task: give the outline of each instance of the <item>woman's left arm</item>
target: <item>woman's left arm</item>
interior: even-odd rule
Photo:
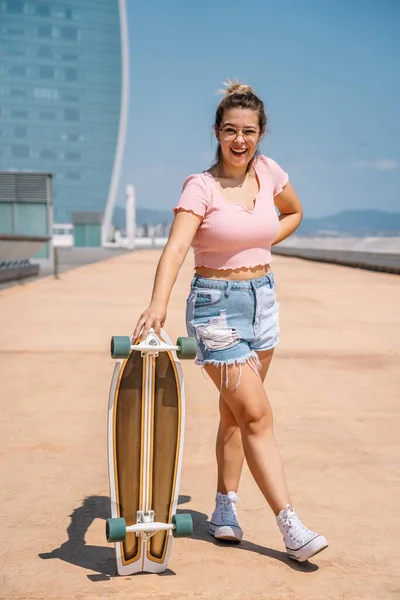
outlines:
[[[279,233],[271,245],[276,245],[291,235],[299,226],[303,215],[302,205],[293,187],[289,181],[282,191],[274,197],[275,204],[279,211]]]

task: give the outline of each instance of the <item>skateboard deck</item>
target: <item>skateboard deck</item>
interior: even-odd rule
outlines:
[[[192,358],[195,354],[195,341],[190,338],[179,338],[175,346],[163,330],[159,338],[152,330],[143,342],[132,344],[130,337],[113,337],[112,342],[112,357],[117,358],[111,382],[108,415],[108,454],[111,506],[111,518],[107,522],[106,530],[107,540],[115,543],[117,571],[121,575],[128,575],[143,571],[157,573],[167,569],[173,537],[191,536],[192,527],[190,514],[176,514],[183,449],[185,416],[184,381],[179,357],[186,342],[186,356]],[[180,345],[179,340],[188,340]]]

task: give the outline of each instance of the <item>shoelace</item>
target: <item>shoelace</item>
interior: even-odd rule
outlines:
[[[304,526],[295,512],[292,508],[286,508],[286,518],[285,522],[288,534],[291,539],[299,543],[304,543],[306,536],[313,533],[309,529]]]
[[[240,501],[239,497],[231,498],[227,495],[225,495],[221,498],[220,505],[222,516],[224,520],[229,520],[232,516],[232,511],[233,513],[234,522],[237,523],[237,518],[236,503]]]

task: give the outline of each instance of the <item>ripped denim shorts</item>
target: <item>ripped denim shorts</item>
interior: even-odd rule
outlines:
[[[248,280],[220,280],[204,278],[195,275],[191,284],[191,290],[187,300],[186,321],[188,335],[197,338],[199,347],[196,363],[201,365],[212,364],[224,366],[232,364],[241,365],[247,362],[255,370],[261,367],[257,352],[269,350],[275,347],[279,341],[278,303],[276,297],[276,287],[273,273],[269,273],[259,278]],[[228,369],[226,369],[226,382],[228,375]]]

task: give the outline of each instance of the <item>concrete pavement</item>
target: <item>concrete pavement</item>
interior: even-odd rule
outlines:
[[[169,570],[162,576],[115,577],[114,549],[104,541],[104,520],[109,514],[106,438],[108,391],[113,365],[108,353],[110,335],[129,333],[149,298],[159,252],[153,250],[130,253],[63,273],[59,280],[48,278],[0,291],[1,463],[0,599],[155,599],[304,600],[385,600],[399,597],[398,552],[399,447],[400,345],[400,289],[398,276],[279,257],[273,259],[281,307],[281,343],[276,353],[265,385],[275,412],[276,433],[282,452],[294,505],[306,524],[327,536],[331,547],[302,566],[288,560],[274,519],[246,467],[240,489],[239,514],[245,540],[240,546],[224,546],[207,535],[207,522],[213,507],[215,484],[214,442],[217,425],[217,392],[194,364],[184,363],[187,404],[186,444],[181,485],[181,508],[191,512],[195,526],[194,538],[174,540]],[[184,332],[184,308],[192,267],[190,256],[182,268],[171,298],[166,329],[173,339]]]

